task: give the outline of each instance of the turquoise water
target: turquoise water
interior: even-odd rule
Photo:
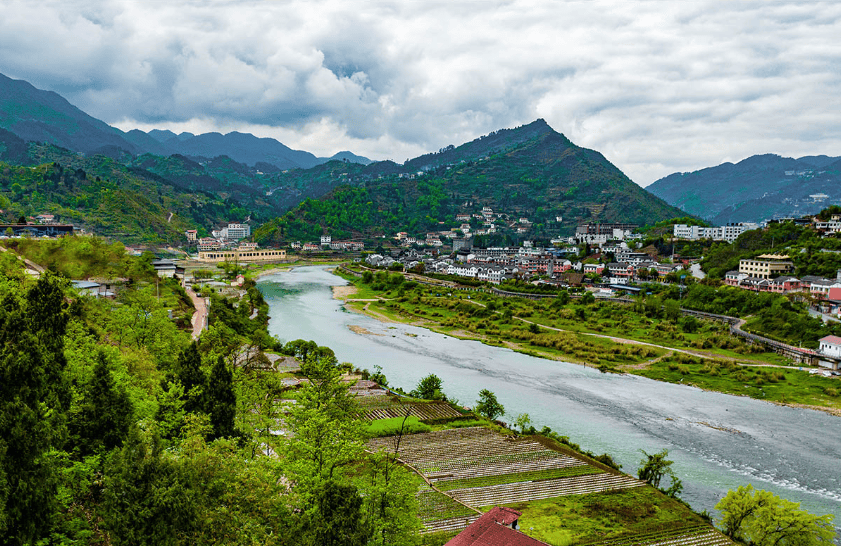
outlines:
[[[509,350],[437,334],[421,328],[397,324],[388,324],[344,310],[341,302],[333,299],[330,286],[346,283],[320,267],[306,267],[262,279],[259,284],[270,306],[270,332],[282,340],[309,339],[332,348],[339,359],[367,369],[380,365],[392,385],[410,389],[422,378],[432,372],[442,378],[445,393],[465,405],[474,405],[479,389],[489,388],[505,407],[509,422],[519,413],[529,413],[535,426],[547,425],[594,453],[608,452],[634,476],[643,451],[652,452],[667,448],[685,488],[681,497],[696,509],[714,512],[713,507],[727,490],[750,483],[788,499],[817,514],[834,513],[836,526],[841,524],[841,420],[818,411],[781,407],[755,400],[702,391],[696,388],[657,382],[634,376],[606,374],[582,366],[526,356]],[[355,334],[348,326],[362,327],[371,334]]]

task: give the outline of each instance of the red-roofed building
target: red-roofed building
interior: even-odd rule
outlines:
[[[835,357],[841,357],[841,337],[832,335],[819,339],[819,352],[825,355]]]
[[[454,538],[447,542],[445,546],[548,546],[544,543],[517,531],[517,522],[521,514],[519,511],[504,507],[495,507],[480,517]]]

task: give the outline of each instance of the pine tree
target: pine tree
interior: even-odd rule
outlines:
[[[208,412],[206,400],[207,378],[204,372],[201,368],[201,356],[198,350],[197,342],[193,341],[179,356],[176,369],[177,377],[184,389],[184,394],[185,400],[184,411],[188,413],[203,412]]]
[[[235,435],[234,421],[236,412],[236,398],[233,385],[233,375],[224,362],[224,358],[220,356],[211,372],[208,387],[208,408],[213,428],[213,438],[231,437]]]
[[[75,443],[81,454],[85,455],[107,451],[122,445],[133,419],[133,406],[124,388],[116,383],[110,370],[104,354],[100,352],[91,380],[85,388],[81,407],[71,419],[70,428]]]
[[[63,338],[67,323],[66,305],[64,300],[65,280],[46,272],[22,299],[10,290],[0,303],[0,535],[10,544],[33,543],[49,529],[55,501],[57,472],[48,452],[63,443],[64,415],[69,402],[70,392],[66,382]]]

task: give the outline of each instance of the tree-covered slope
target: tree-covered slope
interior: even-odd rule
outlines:
[[[117,237],[128,242],[142,242],[173,243],[182,241],[185,229],[197,229],[207,233],[213,226],[229,221],[241,221],[250,215],[257,221],[269,220],[275,210],[261,198],[261,192],[251,195],[241,192],[213,192],[194,188],[135,167],[129,167],[104,156],[83,157],[53,146],[39,145],[29,152],[40,160],[34,167],[0,163],[0,207],[4,221],[15,222],[21,216],[33,216],[44,213],[55,214],[61,223],[71,223],[100,235]]]
[[[688,173],[675,173],[659,180],[647,187],[649,191],[673,205],[718,224],[741,221],[759,222],[777,217],[798,216],[815,213],[830,203],[838,203],[841,198],[841,164],[838,157],[814,156],[795,159],[766,154],[750,157],[736,164],[729,163]],[[828,195],[825,199],[810,197],[819,194]]]

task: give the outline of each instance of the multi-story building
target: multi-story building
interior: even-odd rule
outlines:
[[[740,260],[739,269],[739,273],[745,273],[750,277],[754,277],[762,279],[770,279],[778,276],[791,274],[794,270],[794,265],[787,255],[768,255],[762,255],[756,258],[746,259]]]
[[[250,226],[247,224],[237,224],[231,223],[226,227],[221,229],[220,232],[221,237],[225,239],[236,240],[246,238],[250,236]]]
[[[691,226],[684,224],[675,224],[673,227],[673,237],[680,239],[694,240],[703,239],[709,239],[729,242],[731,243],[737,239],[743,232],[755,229],[758,229],[759,225],[754,223],[733,223],[718,227]]]

